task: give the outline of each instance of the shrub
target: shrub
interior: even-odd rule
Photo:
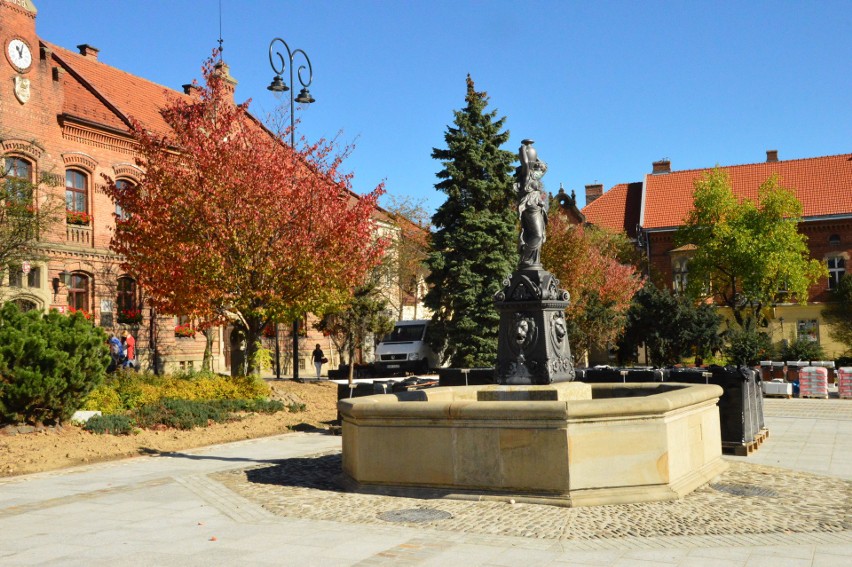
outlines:
[[[294,402],[286,406],[290,413],[297,413],[302,412],[306,410],[306,405],[303,403],[298,403]]]
[[[268,386],[262,379],[255,377],[238,377],[222,376],[208,372],[181,372],[166,376],[141,373],[132,372],[118,372],[107,377],[104,387],[113,390],[119,399],[121,409],[131,410],[146,404],[151,404],[167,398],[191,400],[263,400],[269,397],[270,391]],[[93,407],[92,396],[102,399],[108,395],[98,392],[87,399],[87,409],[98,409],[106,413],[105,407]]]
[[[107,384],[101,384],[89,393],[82,408],[83,410],[100,411],[104,414],[117,414],[122,412],[125,408],[119,395],[113,387]]]
[[[729,364],[753,366],[757,364],[760,360],[764,360],[771,356],[772,349],[771,340],[768,334],[751,330],[746,330],[734,329],[727,332],[727,346],[723,349],[723,353]]]
[[[197,427],[205,427],[211,422],[223,422],[230,418],[228,413],[207,403],[189,400],[173,399],[165,399],[156,403],[148,404],[142,406],[132,413],[138,426],[144,428],[151,428],[158,425],[163,425],[170,428],[187,430]]]
[[[825,356],[822,346],[817,342],[812,340],[807,337],[798,337],[796,340],[782,346],[780,352],[781,360],[789,361],[808,360],[823,360]]]
[[[280,401],[276,400],[214,400],[207,403],[224,411],[231,412],[244,412],[265,413],[269,414],[284,410],[285,405]]]
[[[110,358],[104,332],[90,323],[79,313],[65,316],[55,311],[46,314],[33,310],[23,314],[14,303],[6,303],[0,310],[0,422],[56,423],[66,420],[81,407],[88,394],[103,381]]]
[[[91,432],[99,434],[127,435],[131,433],[133,429],[133,423],[130,417],[123,415],[105,415],[97,416],[97,415],[90,418],[85,424],[84,429]]]

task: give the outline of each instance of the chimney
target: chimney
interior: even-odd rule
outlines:
[[[767,150],[766,153],[766,161],[767,163],[771,163],[778,162],[778,151],[776,150]]]
[[[232,102],[234,95],[236,86],[238,82],[231,76],[228,64],[223,61],[219,61],[214,66],[216,73],[223,79],[225,90],[230,94]]]
[[[652,170],[652,174],[663,174],[671,172],[671,161],[667,158],[652,163],[653,168]]]
[[[81,55],[94,60],[98,60],[99,49],[88,44],[81,44],[77,46],[77,47]]]
[[[597,199],[603,195],[603,184],[591,184],[585,186],[586,202],[586,206],[587,206]]]
[[[182,86],[184,94],[191,96],[198,99],[200,89],[199,85],[193,83],[183,84]]]

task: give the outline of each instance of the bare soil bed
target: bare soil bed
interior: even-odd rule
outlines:
[[[24,434],[8,435],[0,434],[0,477],[12,476],[52,470],[83,464],[162,452],[171,452],[208,445],[281,434],[293,430],[328,429],[331,421],[336,419],[337,385],[329,382],[317,382],[299,383],[288,380],[270,382],[274,399],[280,399],[286,406],[293,403],[306,405],[305,411],[293,413],[286,410],[271,415],[253,414],[241,416],[240,420],[187,431],[169,429],[160,431],[144,430],[134,435],[102,435],[90,433],[75,425],[67,425],[57,428],[47,428]]]

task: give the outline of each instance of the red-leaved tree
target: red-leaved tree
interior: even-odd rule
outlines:
[[[599,228],[572,224],[561,214],[551,214],[547,230],[547,240],[542,251],[542,261],[545,267],[560,279],[562,286],[571,294],[571,303],[566,313],[571,344],[575,358],[581,359],[592,346],[605,348],[616,340],[623,331],[626,321],[626,314],[633,296],[642,287],[642,280],[635,267],[629,263],[627,256],[632,247],[625,236],[609,232]]]
[[[374,237],[373,215],[381,187],[358,199],[351,191],[351,175],[340,172],[343,156],[327,141],[292,149],[288,143],[289,131],[270,132],[248,113],[248,103],[236,105],[213,59],[203,65],[204,82],[193,97],[176,97],[160,112],[171,130],[165,133],[148,131],[142,123],[133,122],[132,134],[140,149],[137,162],[146,174],[140,185],[120,188],[110,181],[107,191],[126,214],[118,220],[111,248],[124,256],[123,267],[138,280],[157,310],[212,321],[230,320],[246,336],[249,371],[253,372],[254,353],[264,326],[272,320],[293,320],[307,312],[321,312],[347,298],[350,293],[380,261],[384,243]]]

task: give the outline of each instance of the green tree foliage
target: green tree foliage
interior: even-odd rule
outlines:
[[[55,311],[45,314],[35,310],[22,313],[14,303],[6,303],[0,310],[0,422],[58,423],[69,419],[74,412],[81,408],[89,392],[102,382],[110,359],[105,333],[99,328],[93,327],[80,312],[67,317]]]
[[[637,348],[644,344],[650,363],[659,366],[673,365],[681,362],[685,357],[693,355],[707,357],[720,350],[723,344],[718,331],[721,321],[721,317],[713,306],[703,303],[696,304],[686,297],[676,295],[665,289],[660,289],[648,280],[642,289],[635,295],[627,316],[627,324],[624,335],[619,344],[620,357],[624,360],[630,359]]]
[[[516,219],[512,173],[513,153],[499,148],[509,140],[509,131],[502,131],[506,117],[496,119],[497,111],[485,112],[488,101],[487,93],[475,90],[473,79],[467,76],[466,107],[455,112],[454,126],[448,127],[445,135],[446,149],[433,149],[432,157],[441,161],[443,168],[437,175],[440,180],[434,187],[448,196],[433,217],[433,250],[427,261],[430,273],[426,280],[430,287],[423,301],[434,312],[429,340],[436,352],[442,352],[444,360],[456,367],[493,366],[496,358],[499,317],[493,305],[493,296],[501,288],[503,279],[516,267],[518,261]]]
[[[829,323],[828,332],[831,337],[845,346],[846,350],[843,356],[852,356],[852,276],[846,274],[841,278],[837,287],[832,293],[832,303],[829,303],[823,311],[824,319]]]
[[[355,289],[349,302],[336,310],[325,314],[315,326],[319,330],[330,336],[339,352],[347,352],[349,364],[349,380],[351,385],[354,375],[354,363],[357,350],[363,348],[366,341],[370,335],[381,336],[390,332],[393,328],[393,319],[388,316],[387,301],[383,296],[374,277],[365,284]]]
[[[821,345],[816,341],[806,336],[800,336],[795,340],[783,345],[779,352],[781,360],[801,361],[821,360],[825,360],[825,353]]]
[[[737,328],[731,329],[725,333],[726,344],[723,353],[729,364],[755,366],[762,360],[772,359],[773,350],[770,337],[767,333],[759,331],[753,323],[748,323],[746,328],[739,329]]]
[[[741,328],[749,327],[751,319],[763,324],[763,309],[778,301],[807,303],[808,288],[826,275],[826,267],[816,260],[810,260],[805,236],[798,232],[798,222],[802,214],[802,207],[792,191],[781,186],[779,178],[773,175],[759,187],[757,202],[746,199],[739,201],[733,193],[727,173],[717,168],[695,181],[694,203],[685,223],[675,235],[678,246],[690,244],[698,247],[689,264],[688,292],[694,297],[710,296],[719,304],[729,307]]]

